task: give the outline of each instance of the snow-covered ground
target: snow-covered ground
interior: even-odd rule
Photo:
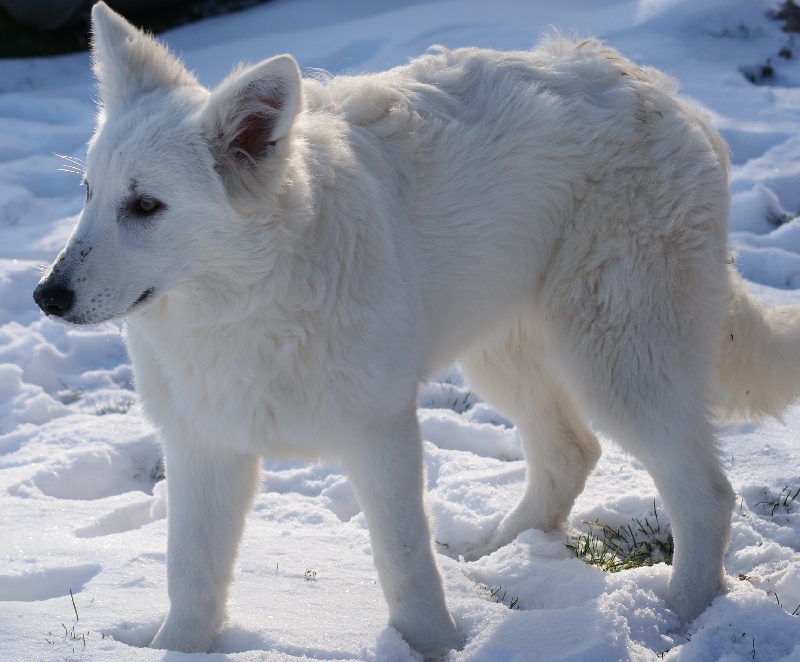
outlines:
[[[80,159],[93,129],[95,92],[86,53],[54,59],[0,62],[0,660],[12,662],[38,660],[185,660],[189,656],[141,648],[154,634],[167,608],[165,565],[165,488],[156,438],[137,409],[124,342],[124,324],[73,332],[42,317],[30,297],[41,270],[62,246],[81,208],[80,165],[53,153]],[[475,398],[455,369],[421,390],[419,401],[436,538],[449,603],[467,643],[450,661],[800,660],[800,571],[800,406],[789,411],[783,420],[723,428],[722,437],[727,466],[738,497],[727,564],[728,590],[685,632],[669,634],[676,620],[663,606],[669,567],[662,564],[607,574],[577,558],[566,545],[589,530],[587,523],[668,527],[655,487],[641,466],[604,441],[604,455],[571,514],[568,533],[525,532],[513,544],[473,564],[458,560],[459,551],[478,542],[520,495],[525,477],[518,438],[512,425]],[[277,0],[248,11],[181,28],[163,36],[207,85],[216,85],[234,63],[291,51],[305,68],[342,72],[378,71],[406,61],[434,43],[527,49],[549,28],[602,37],[633,59],[662,68],[681,81],[682,94],[707,109],[733,150],[732,244],[738,251],[738,264],[759,295],[772,302],[800,302],[800,47],[766,15],[773,3],[754,0],[572,0],[527,3],[520,0]],[[229,661],[318,659],[399,661],[418,659],[391,627],[372,563],[364,518],[339,467],[265,462],[263,489],[248,520],[231,607],[231,618],[208,659]],[[760,79],[768,62],[774,74],[754,86],[743,74]]]

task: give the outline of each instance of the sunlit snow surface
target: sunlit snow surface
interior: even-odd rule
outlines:
[[[86,54],[51,59],[0,62],[0,660],[182,660],[196,657],[140,648],[154,635],[167,608],[165,565],[165,488],[156,437],[138,412],[120,324],[73,332],[42,317],[30,299],[42,265],[50,262],[68,235],[83,202],[79,175],[53,153],[82,158],[94,125],[94,89]],[[664,527],[667,522],[651,480],[640,465],[605,441],[603,456],[562,533],[525,532],[513,544],[473,564],[458,560],[459,552],[478,542],[520,495],[525,474],[517,434],[509,422],[473,396],[455,369],[421,390],[419,400],[436,543],[449,603],[467,644],[451,661],[800,660],[800,556],[800,479],[800,407],[790,410],[783,421],[723,429],[724,460],[738,496],[726,566],[729,589],[685,633],[669,634],[676,621],[663,605],[669,570],[664,564],[609,575],[575,558],[565,544],[596,520],[614,527],[653,517],[654,504]],[[252,10],[181,28],[163,36],[208,87],[217,84],[234,64],[290,51],[306,69],[367,73],[400,64],[434,44],[528,49],[549,29],[602,37],[634,60],[662,68],[680,81],[682,94],[707,110],[733,149],[732,247],[756,294],[772,302],[800,302],[800,42],[789,60],[777,55],[790,39],[766,14],[772,3],[749,0],[565,0],[558,2],[462,0],[425,2],[277,0]],[[231,620],[217,640],[209,660],[419,660],[387,622],[387,613],[373,567],[365,522],[350,487],[338,467],[265,463],[264,486],[248,519],[231,606]],[[769,60],[775,76],[754,86],[741,73],[757,71]]]

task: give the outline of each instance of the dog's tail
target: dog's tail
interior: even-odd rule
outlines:
[[[767,415],[779,418],[785,407],[800,396],[800,306],[788,305],[766,307],[748,294],[740,277],[731,269],[731,286],[727,318],[724,326],[717,366],[719,385],[719,413],[726,419],[757,419]]]

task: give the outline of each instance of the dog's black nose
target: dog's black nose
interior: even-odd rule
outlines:
[[[70,289],[60,284],[49,284],[45,282],[38,285],[34,292],[33,297],[35,301],[45,314],[61,317],[67,313],[73,304],[74,298],[74,292]]]

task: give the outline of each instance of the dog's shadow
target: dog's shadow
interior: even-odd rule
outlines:
[[[209,653],[198,654],[209,662],[220,662],[237,659],[240,654],[251,652],[270,652],[270,661],[313,660],[351,660],[359,654],[345,650],[336,650],[335,645],[328,648],[319,648],[293,644],[235,624],[225,626],[216,638],[214,645]],[[419,655],[411,650],[398,631],[390,626],[386,626],[375,641],[368,654],[371,659],[382,660],[411,661],[420,659]],[[104,635],[120,643],[137,648],[145,648],[153,638],[161,624],[161,619],[150,623],[136,623],[126,622],[115,628],[109,628],[103,632]],[[162,662],[176,662],[187,659],[187,654],[173,651],[163,651]]]

